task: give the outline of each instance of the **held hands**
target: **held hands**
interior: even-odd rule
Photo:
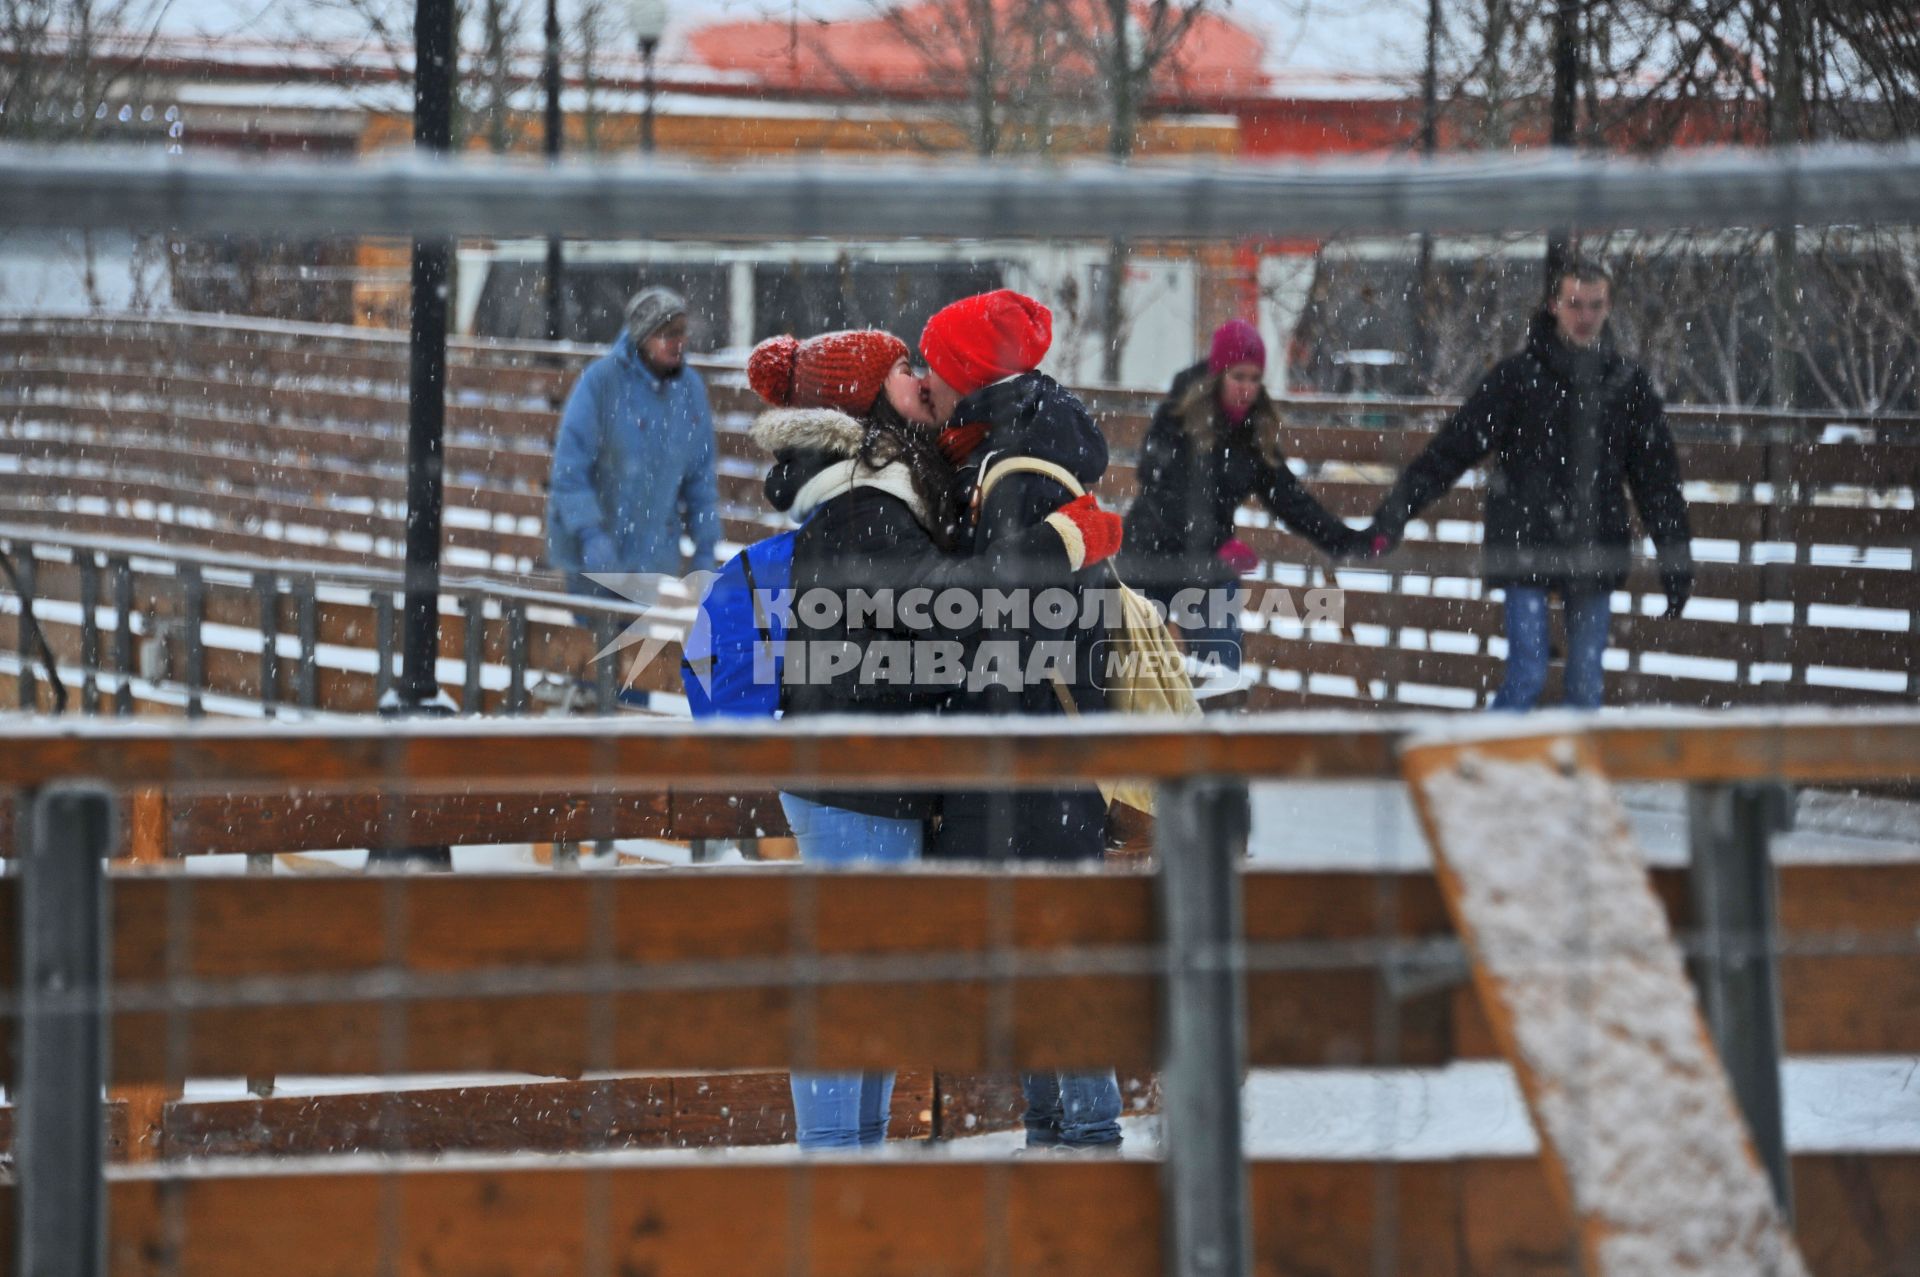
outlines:
[[[1339,558],[1364,562],[1382,558],[1393,550],[1400,543],[1398,534],[1385,529],[1377,520],[1364,529],[1350,532],[1347,544],[1338,554]]]
[[[1662,588],[1668,600],[1668,606],[1664,615],[1668,619],[1680,618],[1693,592],[1693,573],[1683,569],[1663,569],[1661,573]]]
[[[1075,499],[1057,510],[1044,521],[1061,537],[1073,570],[1077,571],[1111,557],[1121,547],[1123,520],[1119,515],[1101,509],[1092,495],[1088,494]]]

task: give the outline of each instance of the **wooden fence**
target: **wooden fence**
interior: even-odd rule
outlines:
[[[14,468],[0,502],[0,522],[53,537],[119,537],[312,566],[393,564],[402,550],[406,359],[400,335],[216,319],[11,319],[0,321],[0,360],[11,372],[0,398],[0,455]],[[1920,420],[1675,408],[1701,563],[1696,602],[1684,620],[1645,615],[1659,584],[1645,565],[1628,582],[1635,608],[1615,621],[1613,643],[1626,665],[1609,676],[1609,697],[1622,704],[1900,703],[1920,691],[1920,574],[1914,571],[1920,462]],[[1353,642],[1331,629],[1277,623],[1247,635],[1247,656],[1262,670],[1255,706],[1469,705],[1485,700],[1501,670],[1488,645],[1502,623],[1477,583],[1479,491],[1465,484],[1438,503],[1378,570],[1339,572]],[[448,570],[498,578],[538,572],[545,481],[558,406],[590,350],[469,341],[454,344],[449,398],[446,541]],[[1340,514],[1364,518],[1449,405],[1437,402],[1286,399],[1287,445],[1315,493]],[[761,465],[744,433],[755,402],[734,373],[709,369],[721,439],[721,485],[728,537],[751,541],[779,524],[760,496]],[[1132,462],[1155,398],[1146,392],[1088,391],[1117,457],[1099,491],[1109,504],[1123,507],[1133,492]],[[1257,613],[1267,592],[1320,584],[1322,571],[1310,546],[1247,512],[1242,534],[1268,562],[1248,601]],[[318,703],[357,708],[365,695],[338,682]]]
[[[124,870],[107,877],[106,1003],[41,994],[44,1016],[103,1007],[105,1081],[152,1086],[195,1076],[889,1066],[970,1070],[1112,1062],[1192,1082],[1167,971],[1218,972],[1192,945],[1230,943],[1243,979],[1245,1053],[1212,1061],[1214,1082],[1256,1065],[1435,1063],[1494,1051],[1478,999],[1457,981],[1408,980],[1460,959],[1434,877],[1232,870],[1194,815],[1210,791],[1187,776],[1392,780],[1434,721],[1291,717],[1196,734],[1143,723],[1058,735],[1043,728],[885,725],[853,737],[811,728],[689,730],[662,723],[251,726],[24,723],[0,729],[0,784],[35,813],[78,777],[165,794],[169,819],[275,800],[364,812],[369,792],[400,814],[429,794],[652,793],[799,782],[882,783],[934,767],[958,780],[1040,785],[1066,776],[1133,775],[1165,782],[1171,831],[1158,873],[687,871],[626,875],[226,878]],[[1186,1273],[1180,1184],[1192,1185],[1186,1142],[1172,1140],[1163,1161],[672,1162],[596,1154],[560,1161],[163,1162],[106,1174],[109,1232],[100,1271],[470,1273],[594,1268],[682,1272]],[[1254,1272],[1571,1273],[1580,1232],[1539,1162],[1508,1157],[1420,1163],[1251,1163],[1242,1184]],[[1777,959],[1788,1052],[1915,1054],[1917,866],[1891,864],[1783,869],[1778,936],[1742,960]],[[1580,735],[1611,780],[1855,782],[1910,779],[1920,767],[1920,717],[1829,713],[1590,721]],[[1798,1243],[1814,1273],[1899,1273],[1920,1253],[1920,1156],[1858,1153],[1794,1158]],[[50,871],[98,864],[43,827],[21,872],[0,879],[8,986],[86,930],[83,907],[59,935],[30,934]],[[27,1130],[41,1105],[100,1095],[47,1065],[42,1031],[7,1040]],[[77,1155],[70,1143],[52,1161],[29,1145],[1,1222],[19,1243]],[[564,1147],[590,1147],[625,1123],[644,1131],[663,1098],[592,1089]],[[1222,936],[1196,937],[1174,884],[1200,867],[1235,884]],[[1677,934],[1692,934],[1698,902],[1674,874],[1657,881]],[[257,1121],[296,1135],[300,1108],[257,1108]],[[535,1125],[523,1142],[477,1143],[494,1149],[555,1147],[556,1131]],[[357,1146],[421,1148],[374,1124]]]

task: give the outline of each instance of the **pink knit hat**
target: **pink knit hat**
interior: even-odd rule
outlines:
[[[1233,319],[1219,326],[1212,335],[1208,364],[1210,372],[1217,375],[1238,364],[1253,364],[1264,370],[1266,362],[1266,349],[1260,334],[1253,324],[1241,319]]]

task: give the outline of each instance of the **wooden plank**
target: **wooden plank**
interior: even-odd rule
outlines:
[[[635,994],[615,1000],[622,1023],[642,1017],[614,1041],[618,1057],[591,1067],[708,1068],[782,1064],[805,1002],[781,988],[814,892],[820,953],[916,956],[983,952],[991,940],[994,891],[1006,892],[1010,941],[1022,952],[1049,952],[1072,943],[1143,946],[1152,941],[1148,888],[1138,876],[1061,875],[994,887],[970,875],[861,876],[697,870],[583,881],[569,876],[437,879],[115,879],[116,967],[124,987],[143,988],[177,963],[188,976],[217,981],[259,976],[358,977],[382,969],[388,952],[373,918],[400,918],[395,969],[446,978],[579,968],[603,936],[615,957],[669,964],[682,982],[717,981],[727,959],[773,963],[743,972],[739,988]],[[1435,1064],[1494,1051],[1477,1007],[1425,964],[1405,970],[1425,991],[1403,992],[1380,967],[1385,940],[1431,946],[1452,934],[1431,876],[1259,871],[1246,875],[1249,1059],[1262,1066]],[[200,1012],[181,1022],[199,1073],[492,1069],[574,1072],[591,1062],[581,998],[430,998],[410,1006],[405,1059],[384,1058],[377,989],[318,1006]],[[1780,881],[1790,940],[1810,950],[1782,968],[1788,1048],[1798,1054],[1920,1054],[1920,966],[1911,953],[1911,909],[1920,901],[1920,866],[1787,866]],[[816,1010],[836,1023],[813,1031],[823,1045],[867,1065],[892,1061],[972,1067],[991,1050],[992,985],[980,980],[909,980],[897,969],[822,996]],[[1137,1065],[1150,1056],[1154,987],[1146,978],[1041,982],[1012,1000],[1014,1046],[1063,1052],[1112,1048]],[[116,1025],[120,1067],[134,1080],[160,1068],[167,1038],[159,1017],[123,1012]],[[1684,919],[1684,874],[1655,877],[1670,914]],[[1093,999],[1050,1024],[1045,999]],[[683,1042],[643,1018],[671,1014],[688,1024]],[[1101,1008],[1139,1023],[1081,1028]],[[755,1022],[727,1024],[726,1009]],[[12,888],[0,881],[0,913]]]
[[[405,506],[405,480],[398,475],[384,476],[363,470],[304,464],[274,453],[238,455],[166,446],[145,432],[129,432],[132,442],[103,442],[92,439],[64,439],[56,437],[0,438],[0,454],[19,456],[44,466],[87,461],[109,466],[119,474],[182,480],[189,491],[214,479],[233,488],[281,495],[304,493],[311,498],[360,497]],[[546,502],[542,496],[497,484],[476,487],[449,482],[445,494],[448,507],[481,507],[516,518],[542,518]]]
[[[681,832],[672,819],[666,792],[598,795],[578,790],[552,793],[422,794],[399,799],[376,794],[243,796],[189,795],[178,800],[172,855],[281,853],[294,851],[423,844],[459,846],[544,841],[584,842],[602,838],[686,838],[716,834]]]
[[[1808,1271],[1782,1218],[1687,980],[1680,953],[1593,748],[1572,735],[1486,742],[1420,745],[1405,753],[1407,772],[1447,906],[1472,956],[1475,985],[1503,1054],[1512,1065],[1541,1138],[1550,1184],[1576,1225],[1586,1268],[1596,1274],[1749,1270],[1787,1277]]]
[[[122,442],[159,445],[189,437],[198,448],[219,447],[266,455],[291,457],[316,464],[338,459],[393,469],[404,464],[404,434],[395,429],[376,431],[372,427],[310,421],[297,417],[269,421],[216,417],[188,403],[165,409],[132,408],[121,405],[36,401],[30,404],[0,405],[0,419],[69,424],[103,432]],[[456,483],[523,491],[544,482],[552,462],[550,451],[509,447],[488,434],[450,434],[446,450],[449,477]]]
[[[1258,779],[1391,779],[1400,738],[1423,719],[1360,714],[1254,718],[1200,728],[1116,716],[1074,727],[1017,718],[992,719],[990,736],[958,718],[937,725],[873,718],[857,736],[832,723],[689,724],[639,718],[366,725],[349,722],[291,730],[285,725],[208,724],[189,734],[152,724],[100,722],[82,733],[31,719],[0,725],[0,785],[35,785],[70,775],[111,775],[121,782],[279,789],[366,785],[407,788],[567,786],[589,776],[627,789],[669,786],[734,790],[750,777],[763,786],[911,784],[939,774],[947,785],[1027,786],[1109,776],[1172,779],[1191,774],[1240,775]],[[1594,720],[1587,728],[1613,777],[1625,780],[1779,779],[1807,783],[1912,779],[1920,753],[1920,711],[1910,709],[1729,711],[1708,720],[1654,714]]]
[[[788,1075],[729,1073],[590,1080],[564,1080],[391,1091],[174,1102],[165,1114],[165,1157],[308,1156],[363,1152],[577,1152],[632,1148],[742,1147],[789,1143],[794,1139]],[[932,1130],[933,1077],[925,1071],[905,1071],[897,1076],[889,1126],[890,1139],[926,1139]]]
[[[486,1277],[503,1272],[642,1272],[664,1277],[914,1274],[949,1277],[984,1273],[1120,1277],[1161,1273],[1160,1209],[1153,1162],[1070,1160],[864,1162],[813,1158],[803,1164],[624,1162],[448,1168],[400,1158],[389,1169],[364,1166],[263,1173],[258,1169],[116,1176],[110,1187],[111,1272],[128,1277],[178,1270],[205,1277],[392,1271],[399,1277]],[[1252,1162],[1250,1172],[1255,1268],[1260,1277],[1325,1274],[1329,1277],[1575,1277],[1577,1248],[1534,1159],[1485,1158],[1459,1162]],[[1906,1273],[1920,1246],[1920,1159],[1907,1154],[1796,1157],[1800,1243],[1818,1277]],[[11,1187],[0,1190],[0,1241],[11,1242]]]
[[[1016,953],[1042,954],[1077,945],[1143,946],[1151,935],[1151,886],[1145,877],[1063,875],[998,882],[967,874],[881,876],[850,892],[831,874],[707,871],[682,874],[422,879],[137,877],[116,882],[114,967],[126,998],[175,972],[204,982],[268,977],[359,982],[314,990],[308,1002],[198,1007],[169,1023],[163,1013],[129,1009],[115,1015],[114,1076],[121,1081],[165,1077],[169,1064],[189,1075],[513,1071],[566,1075],[605,1069],[948,1066],[963,1069],[1151,1064],[1158,1013],[1148,976],[1035,976],[997,990],[985,975],[902,972],[900,960],[988,954],[1008,926]],[[372,978],[385,971],[433,981],[434,994],[404,1003],[402,1041],[394,1043]],[[811,953],[831,959],[872,958],[858,981],[794,985],[794,962]],[[640,985],[602,1000],[576,992],[600,959]],[[468,992],[474,981],[518,980],[496,996]],[[558,991],[517,993],[544,971]],[[374,919],[399,918],[391,952]],[[602,1039],[594,1030],[603,1007],[612,1029]]]
[[[935,1277],[992,1272],[1053,1277],[1143,1277],[1160,1271],[1162,1245],[1155,1165],[1141,1161],[1030,1161],[1000,1165],[931,1161],[910,1165],[816,1159],[802,1165],[719,1164],[583,1169],[451,1169],[423,1176],[320,1172],[294,1176],[146,1178],[116,1182],[111,1189],[110,1272],[142,1275],[162,1267],[203,1277],[271,1272],[281,1277],[380,1271],[405,1276],[605,1271],[669,1277],[789,1277],[797,1268],[826,1277],[909,1272]]]
[[[289,528],[306,528],[404,546],[405,516],[382,515],[264,497],[213,493],[185,483],[149,483],[130,479],[40,474],[16,475],[15,491],[40,497],[43,509],[62,509],[61,503],[82,498],[99,498],[121,507],[144,501],[169,512],[160,522],[182,522],[186,512],[203,512],[243,529],[274,522]],[[446,545],[537,562],[544,556],[544,537],[448,523],[445,534]]]

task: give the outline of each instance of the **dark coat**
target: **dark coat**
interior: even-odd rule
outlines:
[[[1499,363],[1401,476],[1376,515],[1376,529],[1396,539],[1407,521],[1452,486],[1464,472],[1492,452],[1484,515],[1485,569],[1487,584],[1591,592],[1619,588],[1631,567],[1634,542],[1627,507],[1628,488],[1665,572],[1691,572],[1690,526],[1674,444],[1661,400],[1645,371],[1605,343],[1586,356],[1559,341],[1553,319],[1543,312],[1534,319],[1525,349]]]
[[[1217,558],[1218,550],[1235,535],[1234,512],[1251,497],[1256,497],[1286,526],[1332,556],[1357,548],[1358,535],[1316,501],[1288,468],[1284,456],[1269,456],[1261,445],[1261,425],[1277,422],[1277,411],[1264,390],[1243,423],[1230,425],[1209,390],[1210,371],[1204,360],[1178,374],[1149,427],[1138,465],[1139,491],[1127,515],[1120,569],[1127,582],[1161,597],[1193,585],[1221,585],[1233,579],[1233,570]]]
[[[794,605],[788,618],[786,670],[781,689],[782,715],[935,713],[948,707],[954,683],[926,678],[915,660],[928,643],[944,645],[958,662],[978,635],[978,626],[941,625],[930,607],[916,614],[896,605],[890,617],[870,612],[855,617],[855,593],[900,602],[911,592],[978,591],[1027,566],[1056,582],[1070,581],[1069,559],[1058,532],[1043,524],[981,556],[943,552],[929,529],[951,513],[927,511],[900,462],[877,470],[849,464],[858,454],[864,431],[857,420],[828,408],[769,411],[754,423],[753,439],[777,457],[765,483],[770,504],[805,521],[795,535],[791,582],[795,604],[813,591],[824,591],[841,605],[826,613]],[[816,802],[892,818],[925,818],[935,811],[938,796],[932,792],[794,791]],[[833,651],[853,660],[837,672],[820,659]]]
[[[1080,614],[1057,627],[1048,627],[1037,614],[1025,629],[982,630],[979,641],[1007,644],[1024,671],[1038,644],[1071,644],[1073,660],[1069,694],[1082,714],[1104,711],[1105,697],[1093,675],[1096,648],[1106,637],[1104,626],[1079,623],[1099,610],[1086,593],[1112,585],[1112,575],[1105,565],[1097,565],[1063,581],[1057,566],[1034,554],[1008,556],[1007,551],[1074,495],[1057,481],[1035,474],[1015,474],[999,479],[978,512],[972,531],[971,554],[997,563],[997,587],[1023,586],[1034,589],[1071,584]],[[1074,860],[1100,857],[1105,845],[1106,804],[1096,786],[1040,791],[978,791],[949,793],[943,801],[941,826],[928,854],[967,859]],[[989,433],[959,472],[964,490],[976,490],[983,465],[1019,455],[1059,464],[1089,489],[1104,475],[1108,460],[1107,442],[1082,403],[1052,379],[1035,371],[985,388],[962,400],[954,414],[955,423],[990,425]],[[1067,714],[1053,685],[1040,683],[1015,691],[1001,686],[955,692],[949,703],[954,713],[1021,714],[1056,720]]]
[[[877,486],[856,486],[820,501],[807,499],[802,509],[794,505],[811,479],[857,455],[863,429],[854,419],[829,410],[789,410],[766,413],[755,422],[753,438],[777,457],[764,485],[771,505],[804,521],[794,539],[791,583],[796,601],[812,589],[843,591],[852,584],[868,587],[899,564],[940,556],[919,512],[900,495]],[[809,624],[807,610],[795,608],[787,619],[788,658],[780,696],[782,716],[797,717],[837,713],[897,715],[936,712],[944,702],[946,689],[899,681],[862,678],[860,665],[826,679],[806,674],[806,661],[795,658],[796,643],[813,653],[848,644],[864,655],[870,646],[910,636],[870,626],[851,626],[845,613],[823,624]],[[891,819],[927,819],[937,807],[935,792],[794,790],[800,796],[824,804]]]

